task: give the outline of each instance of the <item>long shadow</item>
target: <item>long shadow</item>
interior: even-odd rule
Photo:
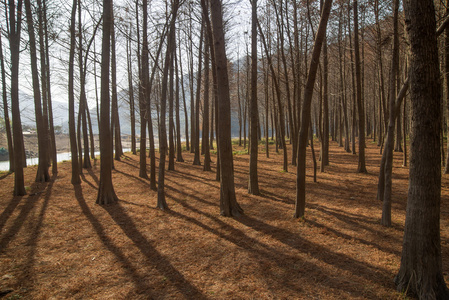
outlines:
[[[153,298],[151,291],[153,288],[147,283],[148,281],[147,279],[139,275],[139,271],[125,255],[120,248],[116,246],[113,242],[107,235],[103,227],[97,218],[95,217],[86,203],[83,195],[81,185],[74,185],[75,192],[75,196],[79,204],[82,211],[89,221],[97,234],[99,238],[106,248],[112,253],[113,253],[121,264],[124,271],[133,281],[137,289],[137,293],[149,298]]]
[[[92,168],[90,168],[87,170],[89,175],[90,175],[97,185],[98,187],[99,185],[99,180],[96,174],[94,173]]]
[[[295,204],[295,201],[289,197],[282,197],[278,194],[276,194],[272,193],[265,189],[262,189],[261,196],[267,199],[277,202],[291,205],[291,204]]]
[[[21,277],[23,281],[29,282],[33,282],[33,274],[32,270],[35,263],[35,257],[37,250],[37,246],[42,226],[49,201],[51,197],[54,180],[57,177],[54,174],[46,189],[46,193],[38,216],[36,222],[33,222],[30,227],[33,228],[26,243],[30,250],[27,255],[28,257],[23,268]],[[28,287],[33,290],[36,286],[32,285]]]
[[[8,204],[6,208],[4,210],[0,215],[0,233],[1,233],[4,226],[11,215],[23,198],[23,196],[14,196]]]
[[[91,187],[95,189],[98,189],[98,186],[94,185],[93,183],[88,180],[87,179],[85,175],[84,174],[80,174],[80,176],[82,180],[83,181]]]
[[[373,281],[374,279],[378,278],[384,281],[392,281],[387,271],[381,268],[365,264],[358,261],[347,255],[330,251],[312,242],[297,236],[292,238],[293,233],[287,230],[267,224],[258,220],[242,214],[242,216],[234,219],[253,229],[273,238],[290,247],[296,249],[302,249],[314,257],[330,265],[333,265],[337,268],[348,271],[369,281]],[[351,269],[351,265],[356,268]]]
[[[105,206],[104,208],[110,215],[119,227],[120,226],[123,231],[127,236],[139,249],[143,255],[145,255],[149,263],[151,264],[172,283],[177,287],[178,291],[182,293],[187,299],[208,299],[199,289],[194,286],[175,268],[173,266],[168,259],[159,253],[154,247],[137,228],[133,220],[129,217],[124,209],[119,204],[111,206]]]
[[[131,175],[125,172],[121,171],[120,171],[116,169],[115,172],[123,175],[126,177],[130,178],[130,179],[138,181],[145,185],[148,185],[149,183],[149,177],[145,182],[145,179],[138,177],[134,175]]]
[[[171,185],[165,185],[166,190],[170,190],[183,195],[187,195],[191,198],[195,199],[195,200],[204,204],[214,206],[218,206],[218,200],[217,203],[207,201],[203,199],[198,196],[198,191],[190,188],[186,186],[172,180],[166,177],[166,181],[173,182],[175,186],[176,185],[181,187],[184,191],[175,188]],[[187,193],[186,190],[188,190],[192,191],[191,193]]]
[[[0,175],[0,180],[4,179],[13,174],[13,172],[9,172],[5,174],[1,176]]]
[[[394,250],[393,248],[388,247],[384,247],[372,242],[359,238],[340,232],[334,229],[312,220],[307,220],[307,223],[317,228],[325,229],[328,232],[330,232],[339,237],[349,241],[353,240],[361,244],[362,244],[373,247],[383,252],[389,253],[394,255],[399,256],[401,255],[401,251]]]
[[[262,243],[255,239],[250,237],[234,227],[209,214],[202,212],[183,201],[175,198],[171,198],[180,204],[185,208],[195,213],[203,215],[217,223],[224,232],[221,232],[201,222],[196,219],[171,210],[168,213],[198,226],[221,238],[226,240],[247,251],[256,258],[265,258],[269,261],[278,265],[287,274],[299,273],[295,267],[296,263],[302,266],[307,270],[313,270],[322,276],[320,279],[321,284],[334,288],[340,285],[339,278],[332,277],[324,271],[320,271],[320,267],[310,262],[302,260],[297,256],[287,254],[267,245]],[[273,238],[295,249],[300,250],[326,263],[348,271],[352,273],[356,276],[360,276],[370,281],[378,281],[377,278],[384,280],[391,281],[385,270],[361,263],[346,255],[333,252],[309,241],[296,236],[296,239],[292,239],[293,233],[264,223],[244,215],[234,219],[244,225]],[[283,281],[279,283],[282,287],[286,287],[298,293],[298,287]],[[358,293],[358,290],[349,290],[347,286],[343,286],[340,288],[350,293]],[[356,270],[348,268],[350,264],[355,265]],[[272,278],[269,273],[260,275]],[[301,277],[301,280],[310,280],[306,277]],[[312,283],[316,282],[311,277]]]
[[[175,198],[171,198],[180,204],[185,208],[195,213],[203,215],[211,219],[220,225],[220,229],[224,229],[228,234],[224,234],[224,233],[203,223],[196,219],[172,210],[168,211],[167,213],[175,217],[182,219],[199,227],[229,242],[246,251],[251,255],[256,257],[256,261],[260,261],[260,258],[265,258],[269,261],[276,264],[286,272],[284,273],[289,273],[294,270],[289,270],[294,263],[298,261],[298,258],[278,251],[274,248],[260,242],[248,236],[241,231],[229,225],[215,217],[200,211],[185,203],[181,200]],[[298,287],[283,281],[277,283],[283,287],[287,287],[296,293],[299,292]],[[267,273],[272,270],[266,270],[260,274],[268,279],[273,278]],[[273,285],[273,283],[269,283],[267,279],[267,284]],[[313,266],[316,270],[319,267]]]
[[[217,185],[209,182],[216,182],[214,179],[206,178],[201,177],[186,173],[181,172],[176,170],[177,171],[169,171],[171,176],[175,178],[184,178],[182,179],[188,178],[191,180],[193,180],[199,182],[208,186],[212,188],[217,189]]]
[[[49,185],[47,184],[44,188],[27,196],[15,197],[13,199],[5,210],[0,217],[0,229],[2,228],[20,202],[24,199],[26,199],[26,203],[22,206],[19,214],[14,221],[12,225],[5,233],[1,235],[0,242],[0,252],[4,250],[13,238],[19,231],[22,227],[26,221],[29,214],[35,206],[41,194],[45,189]],[[36,183],[32,185],[32,190],[36,189],[40,183]]]
[[[334,208],[326,207],[322,205],[314,204],[311,203],[307,205],[313,209],[317,210],[326,214],[334,217],[337,219],[357,228],[361,228],[367,230],[377,232],[371,228],[360,223],[364,223],[374,225],[378,225],[381,223],[378,221],[371,220],[366,217],[362,217],[358,215],[350,213]],[[392,224],[391,228],[403,232],[403,227],[397,224]]]
[[[139,169],[138,165],[137,167],[136,165],[124,160],[123,160],[119,162],[127,165],[128,165],[133,168]],[[132,158],[131,160],[133,160]]]

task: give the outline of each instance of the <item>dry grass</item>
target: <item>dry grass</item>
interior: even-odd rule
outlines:
[[[380,225],[381,203],[376,200],[377,175],[380,158],[378,147],[368,140],[367,159],[368,174],[356,174],[357,157],[331,143],[330,164],[325,173],[318,173],[318,183],[312,182],[312,170],[308,168],[306,219],[298,220],[292,218],[294,208],[296,169],[289,164],[289,173],[282,172],[282,155],[272,152],[269,159],[261,152],[259,166],[261,196],[247,195],[249,155],[235,156],[235,177],[237,197],[246,214],[240,218],[226,218],[219,215],[219,187],[213,172],[203,172],[202,167],[192,166],[193,156],[184,152],[185,163],[176,163],[176,171],[166,172],[166,193],[170,210],[165,212],[156,209],[156,192],[149,190],[149,182],[138,177],[138,156],[127,154],[116,164],[113,178],[119,203],[108,206],[95,205],[99,174],[99,162],[89,171],[84,171],[82,185],[70,185],[70,166],[68,162],[60,164],[58,176],[49,184],[33,184],[36,167],[26,168],[25,175],[29,188],[27,197],[12,197],[13,175],[0,175],[0,291],[10,290],[4,299],[207,299],[397,299],[402,296],[394,290],[393,278],[399,269],[409,169],[401,167],[401,154],[395,154],[393,210],[393,227],[385,228]],[[449,271],[449,235],[448,176],[443,175],[442,231],[443,270]]]

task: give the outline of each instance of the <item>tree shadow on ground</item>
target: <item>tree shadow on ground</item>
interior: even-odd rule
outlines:
[[[373,283],[378,282],[386,282],[391,281],[390,274],[385,269],[363,263],[345,254],[334,252],[299,236],[287,230],[273,226],[243,214],[242,216],[235,219],[246,226],[273,238],[286,245],[292,248],[301,250],[319,260],[334,266],[340,270],[348,271]]]
[[[29,215],[36,205],[38,199],[40,198],[41,194],[47,190],[47,193],[49,193],[53,184],[54,176],[50,182],[42,183],[33,183],[30,190],[29,195],[21,196],[11,196],[12,198],[7,206],[0,216],[0,233],[2,233],[0,239],[0,252],[4,250],[10,242],[19,231],[26,222]],[[22,200],[26,200],[20,208],[20,213],[13,222],[13,224],[5,231],[2,230],[8,220],[22,201]]]
[[[88,206],[84,198],[81,185],[75,185],[74,187],[76,200],[77,200],[82,211],[91,224],[96,233],[103,244],[111,253],[115,255],[115,256],[122,266],[122,268],[127,275],[133,282],[137,290],[135,293],[148,296],[148,298],[153,298],[152,292],[151,292],[153,288],[148,284],[148,280],[144,277],[139,274],[138,270],[120,248],[114,244],[111,238],[109,238],[104,227],[103,226],[92,212]]]
[[[134,222],[120,205],[121,204],[115,204],[117,205],[105,206],[103,207],[110,215],[115,222],[123,231],[130,240],[137,246],[140,251],[147,259],[148,264],[154,266],[156,270],[167,278],[177,289],[181,293],[188,299],[206,299],[199,289],[194,286],[171,264],[169,260],[158,252],[150,241],[139,231]]]

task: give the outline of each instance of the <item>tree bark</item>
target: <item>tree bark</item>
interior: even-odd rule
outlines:
[[[294,218],[299,218],[304,216],[305,208],[305,190],[306,156],[306,151],[309,125],[311,118],[311,104],[318,65],[323,41],[326,34],[327,23],[332,5],[332,0],[326,0],[323,6],[321,17],[318,30],[316,34],[314,47],[313,48],[310,66],[304,93],[301,120],[301,124],[299,136],[298,158],[297,177],[297,182],[296,180],[297,190]]]
[[[404,291],[421,299],[449,299],[449,291],[446,286],[442,272],[442,264],[440,238],[441,169],[440,135],[441,117],[441,89],[436,32],[435,10],[432,0],[409,0],[404,2],[404,9],[406,24],[410,45],[410,99],[412,115],[412,121],[410,143],[410,169],[408,199],[400,270],[395,279],[398,291]]]
[[[74,68],[75,42],[76,35],[75,30],[75,22],[76,12],[77,0],[73,0],[73,4],[71,18],[71,24],[70,28],[71,34],[70,50],[69,57],[69,81],[68,85],[69,103],[69,128],[70,144],[72,160],[71,161],[72,169],[72,173],[71,184],[78,184],[81,182],[80,177],[80,168],[78,160],[78,153],[76,137],[75,121],[74,92]]]
[[[9,157],[9,172],[14,172],[14,153],[12,135],[9,116],[8,108],[7,93],[6,76],[6,72],[4,63],[3,50],[1,38],[2,35],[0,33],[0,65],[1,69],[2,87],[2,93],[3,107],[4,115],[5,127],[7,138],[8,151]]]
[[[160,119],[160,126],[159,145],[160,149],[159,170],[157,193],[157,208],[164,210],[169,209],[165,199],[165,165],[167,148],[166,111],[167,83],[170,63],[175,53],[175,22],[179,4],[179,0],[174,0],[172,4],[172,21],[170,25],[166,54],[163,73],[162,84],[161,106]]]
[[[231,136],[230,97],[229,90],[229,84],[225,46],[225,41],[223,23],[222,4],[220,0],[211,0],[211,14],[213,33],[216,65],[218,96],[218,115],[219,119],[218,136],[218,142],[220,157],[220,214],[226,216],[238,216],[244,212],[237,201],[235,191],[233,163]]]
[[[210,161],[211,162],[209,143],[209,110],[210,112],[209,106],[210,98],[209,94],[210,86],[209,84],[210,80],[210,70],[209,66],[210,62],[210,43],[213,43],[209,39],[209,35],[205,34],[205,42],[204,51],[205,55],[204,60],[205,67],[204,76],[204,90],[203,101],[204,105],[203,112],[203,130],[202,149],[204,153],[204,160],[203,171],[211,171]]]
[[[30,50],[31,65],[32,77],[33,93],[35,108],[36,125],[38,137],[38,155],[39,157],[38,168],[35,180],[37,182],[46,182],[50,180],[48,169],[47,154],[45,150],[47,147],[47,132],[43,117],[41,95],[39,81],[39,75],[37,65],[37,50],[33,17],[30,0],[25,0],[26,18],[27,20]]]
[[[257,83],[257,0],[252,0],[251,46],[251,82],[250,115],[250,149],[249,182],[248,193],[255,195],[260,195],[258,179],[258,137],[257,135],[258,123]]]
[[[100,180],[98,193],[96,201],[97,204],[110,204],[117,201],[118,199],[115,193],[112,181],[112,163],[113,161],[111,143],[110,110],[109,80],[110,52],[110,44],[112,20],[112,0],[103,0],[103,21],[102,44],[101,73],[101,97],[100,120]]]
[[[357,98],[357,107],[358,117],[359,125],[358,123],[359,139],[359,147],[358,166],[357,173],[367,173],[366,167],[365,154],[365,119],[364,106],[362,100],[361,68],[360,53],[359,49],[358,10],[358,2],[354,0],[353,4],[354,22],[354,42],[355,62],[356,80],[357,90],[356,94]]]

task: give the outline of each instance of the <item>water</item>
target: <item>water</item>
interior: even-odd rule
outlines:
[[[57,153],[57,162],[68,161],[72,160],[71,159],[71,153],[69,152],[64,152],[62,153]],[[9,161],[0,161],[0,171],[8,171],[9,169]],[[27,166],[37,165],[39,160],[37,159],[39,158],[27,158],[26,160]],[[123,152],[128,152],[132,150],[130,149],[125,149],[124,147]],[[99,152],[95,152],[95,156],[99,155],[101,153]]]

